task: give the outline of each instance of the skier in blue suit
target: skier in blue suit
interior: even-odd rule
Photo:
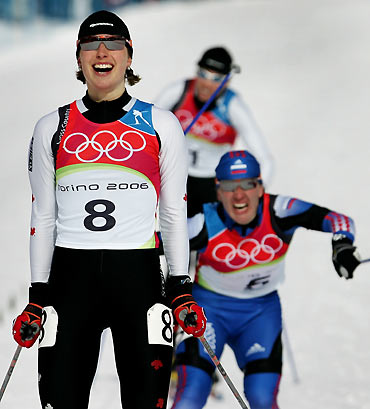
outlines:
[[[216,181],[218,202],[203,205],[203,212],[187,220],[191,248],[199,251],[193,294],[196,301],[204,307],[207,317],[206,338],[218,357],[222,354],[225,344],[229,345],[234,353],[240,370],[244,372],[244,392],[252,409],[278,409],[277,397],[282,370],[282,316],[280,300],[277,289],[284,276],[285,257],[295,231],[300,227],[332,234],[332,259],[338,275],[350,280],[361,260],[354,244],[355,232],[353,220],[348,216],[296,198],[265,193],[260,174],[260,166],[254,156],[245,150],[228,152],[222,156],[216,170]],[[178,375],[178,385],[172,409],[200,409],[205,405],[212,386],[212,378],[215,368],[199,340],[180,332],[175,362]]]

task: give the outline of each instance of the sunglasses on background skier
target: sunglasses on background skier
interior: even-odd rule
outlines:
[[[126,45],[132,46],[132,41],[128,40],[124,37],[120,36],[111,36],[99,35],[90,36],[84,37],[77,41],[77,45],[80,45],[81,50],[88,51],[97,50],[102,42],[108,50],[114,51],[117,50],[123,50]]]
[[[219,183],[219,187],[224,191],[229,192],[233,192],[238,188],[236,187],[240,187],[244,190],[251,190],[257,187],[258,183],[259,183],[257,179],[243,179],[241,180],[221,180],[217,183]]]
[[[208,70],[203,68],[199,68],[197,72],[197,76],[200,78],[205,79],[216,82],[222,82],[225,77],[225,75],[220,73],[214,72],[212,72]]]

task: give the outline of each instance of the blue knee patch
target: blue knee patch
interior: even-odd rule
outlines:
[[[274,373],[259,373],[250,375],[244,378],[244,391],[248,401],[253,409],[278,409],[277,401],[277,397],[281,375]]]
[[[172,409],[199,409],[203,408],[211,391],[212,381],[211,377],[201,369],[185,365],[180,365],[177,367],[178,379],[177,388]]]

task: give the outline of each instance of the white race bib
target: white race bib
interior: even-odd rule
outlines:
[[[42,327],[40,332],[39,343],[39,348],[44,347],[50,347],[55,345],[57,332],[58,320],[58,315],[55,309],[51,305],[43,308],[42,323]]]
[[[154,344],[167,345],[173,347],[173,317],[171,309],[160,303],[155,303],[147,312],[148,341],[149,344]]]

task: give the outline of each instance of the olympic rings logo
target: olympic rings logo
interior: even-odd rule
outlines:
[[[266,234],[260,242],[252,238],[247,238],[241,241],[236,248],[230,243],[219,243],[213,250],[212,255],[214,259],[225,264],[232,269],[239,269],[247,266],[251,260],[256,264],[263,264],[272,261],[275,255],[283,247],[283,241],[277,236],[273,234]]]
[[[210,140],[214,140],[219,137],[221,137],[225,134],[226,130],[226,125],[220,122],[213,119],[209,120],[206,116],[202,115],[192,127],[192,132],[198,135],[204,136],[206,138]],[[193,119],[193,115],[188,111],[183,109],[176,112],[176,116],[177,116],[184,129],[185,129],[189,126]]]
[[[79,132],[72,133],[64,140],[63,149],[70,154],[74,154],[79,161],[89,163],[98,161],[104,154],[110,159],[117,162],[122,162],[131,158],[134,152],[142,151],[146,146],[146,140],[143,135],[136,131],[130,130],[122,133],[118,139],[114,132],[107,130],[103,130],[94,134],[90,140],[86,134]],[[130,142],[123,138],[133,136],[137,141],[137,135],[140,139],[139,146],[134,148]],[[71,137],[82,136],[82,141],[76,148],[72,147]],[[92,158],[85,158],[80,155],[90,147],[92,148]],[[104,142],[96,139],[102,135],[109,135],[108,139],[114,138],[107,143],[106,138]],[[91,149],[89,153],[91,154]]]

